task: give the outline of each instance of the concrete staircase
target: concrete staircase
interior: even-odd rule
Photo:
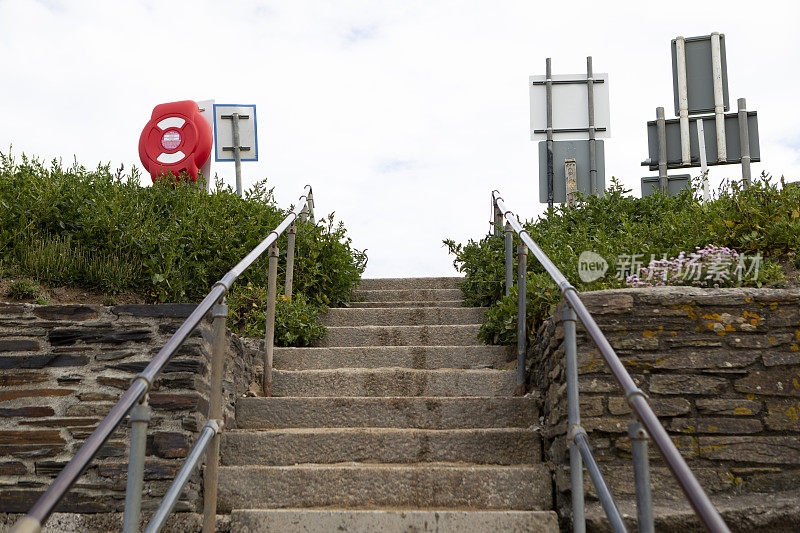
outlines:
[[[273,398],[241,398],[236,405],[237,430],[223,432],[218,510],[231,513],[232,532],[278,531],[419,532],[484,531],[558,531],[557,516],[552,510],[552,484],[549,470],[541,461],[541,442],[536,427],[538,415],[533,397],[513,398],[515,373],[505,369],[509,348],[480,345],[477,336],[484,309],[462,307],[456,278],[364,279],[350,308],[331,309],[325,318],[329,333],[318,348],[276,348]]]

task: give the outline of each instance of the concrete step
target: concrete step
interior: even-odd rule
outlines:
[[[302,428],[270,430],[230,430],[222,433],[221,460],[224,465],[254,465],[275,466],[308,463],[326,464],[348,462],[381,463],[463,462],[467,463],[507,465],[541,463],[541,446],[539,433],[534,429],[512,428],[432,430],[389,428]]]
[[[337,346],[464,346],[481,344],[477,337],[481,325],[474,324],[470,325],[437,325],[415,326],[356,326],[328,327],[325,336],[318,342],[318,346],[324,347]]]
[[[362,279],[359,286],[359,290],[392,290],[415,289],[459,289],[459,283],[464,281],[464,277],[422,277],[420,278],[372,278]]]
[[[332,396],[371,397],[433,396],[442,397],[474,396],[481,397],[508,397],[513,395],[516,381],[516,373],[511,371],[490,369],[466,370],[443,369],[435,370],[418,370],[398,368],[368,369],[352,368],[338,369],[285,371],[276,369],[273,373],[272,396],[285,397],[328,397]]]
[[[359,289],[354,292],[354,300],[358,300],[378,302],[400,301],[413,302],[425,301],[448,300],[462,300],[462,293],[460,289],[407,289],[385,290],[363,290]]]
[[[389,507],[442,508],[462,508],[534,510],[550,509],[552,505],[552,487],[549,469],[543,465],[515,466],[489,466],[433,463],[414,465],[366,465],[362,464],[275,466],[222,466],[219,470],[219,489],[218,512],[229,512],[234,508],[256,508],[321,507],[340,506],[364,509]]]
[[[372,533],[377,532],[400,533],[482,533],[486,532],[509,533],[559,533],[557,514],[552,511],[459,511],[441,509],[433,510],[354,510],[324,509],[291,509],[257,510],[232,510],[231,517],[231,533],[285,532],[289,531],[304,533],[327,531],[351,533]]]
[[[419,307],[417,308],[335,308],[329,309],[324,317],[323,322],[326,326],[397,326],[410,325],[414,326],[425,325],[452,325],[483,324],[486,308],[455,307],[451,308],[439,307]]]
[[[237,428],[244,429],[377,427],[436,429],[531,427],[537,424],[539,416],[535,398],[528,396],[505,398],[466,397],[445,398],[421,397],[407,397],[379,398],[375,397],[281,398],[241,398],[235,403]]]
[[[441,300],[419,301],[410,302],[406,301],[352,301],[347,304],[348,308],[408,308],[431,307],[462,307],[462,299],[457,300]]]
[[[420,369],[456,368],[500,368],[508,365],[513,358],[513,346],[492,346],[476,345],[474,346],[379,346],[343,347],[283,348],[275,348],[274,357],[274,368],[284,370],[398,367]]]

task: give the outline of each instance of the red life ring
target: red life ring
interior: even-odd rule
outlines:
[[[210,157],[213,145],[212,129],[209,123],[202,115],[196,102],[188,100],[157,105],[153,111],[150,120],[142,131],[139,142],[139,153],[142,164],[155,182],[157,178],[171,172],[177,181],[182,173],[186,173],[189,180],[193,182],[197,180],[199,170]]]

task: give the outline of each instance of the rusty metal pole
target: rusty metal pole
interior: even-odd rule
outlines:
[[[226,322],[228,314],[228,308],[223,297],[212,309],[213,327],[212,334],[213,338],[211,366],[210,393],[208,419],[217,421],[217,425],[221,428],[223,423],[222,400],[222,386],[224,371],[224,363],[227,345],[226,328]],[[218,470],[220,441],[219,433],[216,433],[209,444],[206,454],[206,464],[204,474],[204,511],[202,529],[202,533],[214,533],[216,525]]]
[[[518,247],[518,302],[517,355],[517,378],[515,395],[520,396],[524,395],[525,391],[526,359],[526,314],[526,299],[527,295],[526,284],[526,262],[528,250],[526,244],[520,243]]]
[[[266,327],[264,341],[264,367],[262,385],[263,396],[267,397],[272,395],[272,369],[274,344],[275,315],[277,284],[277,263],[279,253],[277,243],[273,243],[269,249],[268,292]]]
[[[287,230],[287,242],[288,240],[287,249],[286,265],[285,288],[285,295],[287,299],[291,299],[293,286],[293,273],[295,254],[296,230],[296,226],[294,221]]]

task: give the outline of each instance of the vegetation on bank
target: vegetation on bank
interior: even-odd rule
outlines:
[[[76,163],[67,169],[55,160],[49,166],[23,155],[18,162],[10,155],[0,153],[0,278],[26,278],[42,284],[80,287],[112,294],[134,292],[153,302],[196,302],[206,295],[211,286],[272,231],[289,212],[277,206],[272,191],[263,180],[257,183],[241,198],[219,182],[209,195],[190,184],[168,180],[143,188],[136,168],[130,173],[112,172],[107,164],[91,171]],[[315,223],[297,221],[293,300],[281,298],[276,329],[276,342],[309,343],[325,332],[315,321],[317,312],[347,302],[366,265],[366,254],[354,248],[344,226],[331,214]],[[257,334],[256,319],[262,311],[263,300],[246,296],[267,288],[267,259],[265,254],[237,280],[230,299],[235,326]],[[285,277],[286,235],[279,239],[280,252],[278,284],[280,293]]]
[[[733,182],[724,183],[709,202],[702,202],[702,192],[696,188],[676,196],[657,194],[644,198],[634,198],[615,180],[602,197],[582,198],[578,205],[553,207],[536,220],[527,221],[523,224],[534,240],[579,291],[589,291],[630,286],[677,284],[708,286],[779,286],[785,282],[781,264],[800,268],[800,187],[785,187],[763,174],[748,190]],[[455,258],[454,266],[466,275],[462,286],[465,296],[465,305],[490,307],[480,334],[484,341],[495,344],[516,343],[517,287],[513,288],[509,296],[504,296],[504,242],[501,231],[497,237],[490,236],[460,244],[450,240],[444,241]],[[527,320],[529,337],[561,298],[560,292],[538,262],[530,254],[527,266]],[[606,274],[595,281],[582,281],[578,271],[580,254],[585,251],[595,252],[609,264]],[[638,266],[652,268],[639,272]],[[519,241],[514,235],[514,250]]]

